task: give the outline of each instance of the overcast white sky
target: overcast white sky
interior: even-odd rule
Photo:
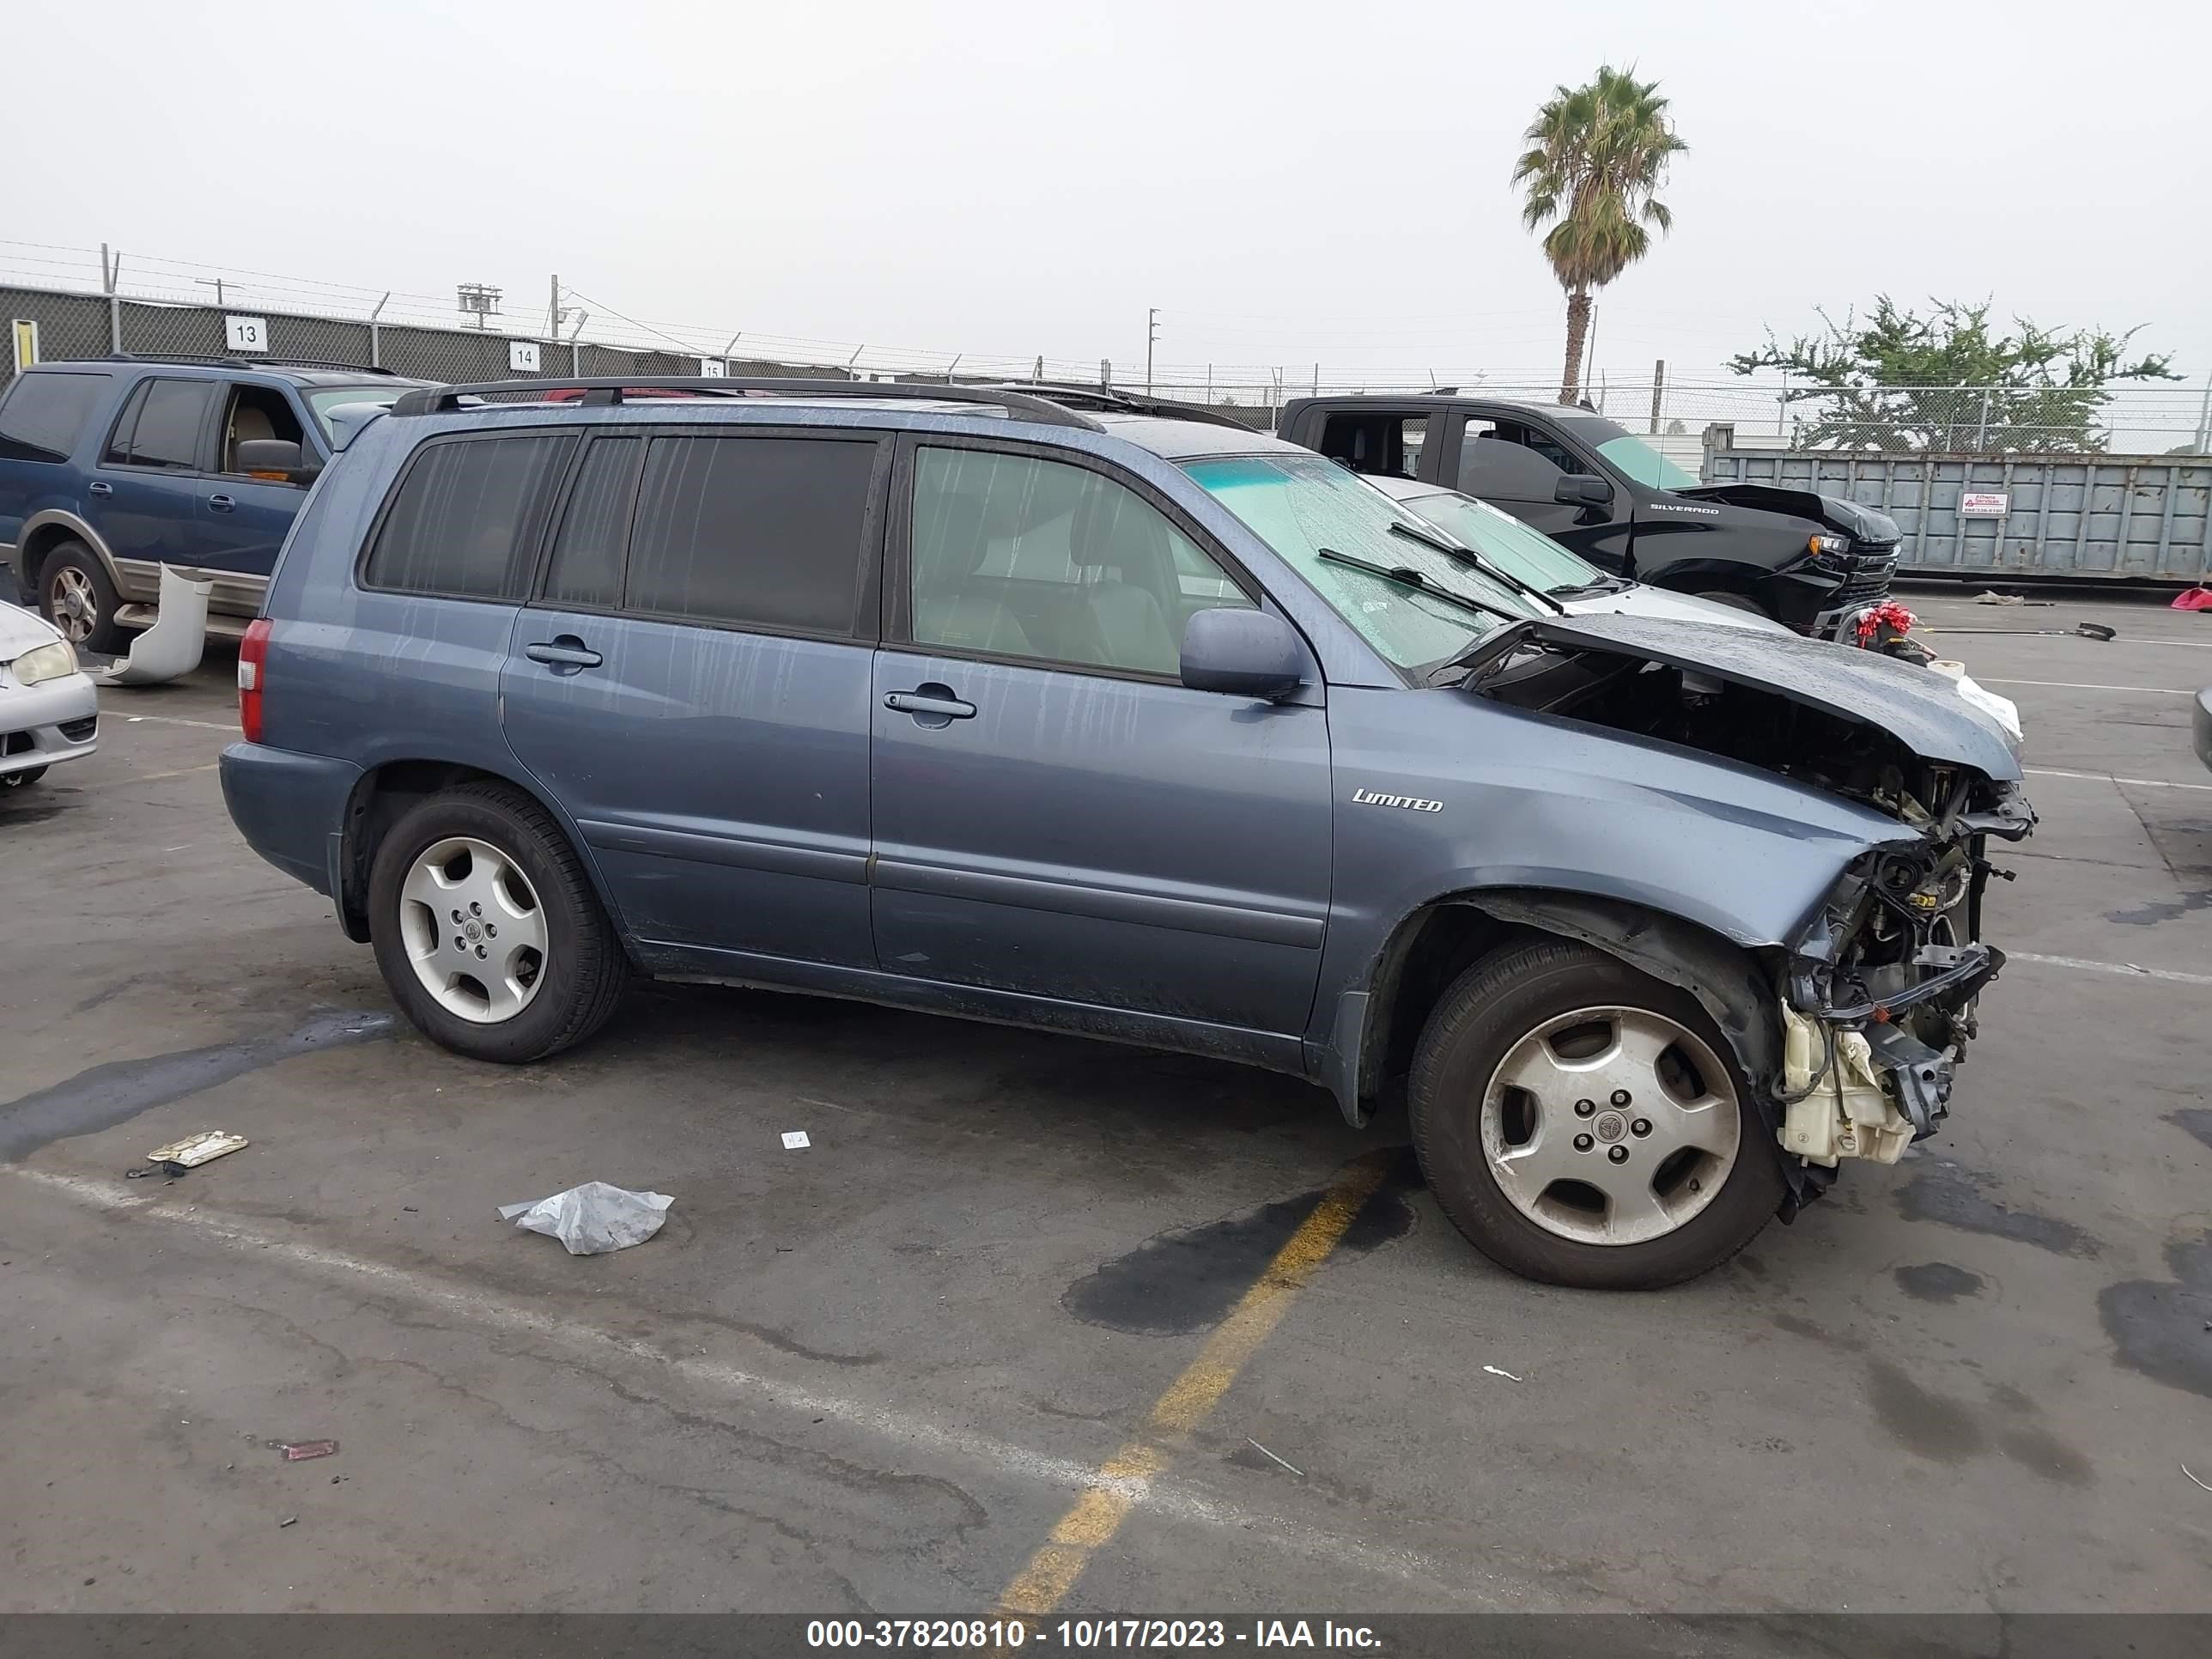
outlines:
[[[2212,368],[2212,118],[2204,101],[2212,7],[2192,3],[420,3],[252,6],[111,0],[99,6],[15,8],[0,140],[8,177],[0,281],[64,270],[76,256],[20,245],[124,248],[126,283],[155,258],[420,294],[434,308],[464,280],[504,286],[518,329],[540,325],[555,270],[603,315],[879,346],[1142,364],[1146,308],[1161,307],[1163,365],[1285,364],[1292,373],[1558,371],[1561,302],[1506,182],[1521,131],[1547,92],[1611,60],[1660,77],[1688,144],[1667,191],[1676,232],[1598,302],[1598,362],[1614,377],[1711,374],[1727,354],[1875,295],[1980,297],[2048,323],[2144,325],[2140,344],[2172,351],[2197,385]]]

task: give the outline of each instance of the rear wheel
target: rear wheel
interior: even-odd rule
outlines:
[[[590,1036],[612,1012],[626,976],[626,963],[611,924],[558,823],[534,800],[505,787],[488,783],[459,786],[415,806],[386,834],[373,860],[368,897],[371,934],[380,972],[397,1002],[419,1030],[443,1046],[473,1058],[510,1064],[541,1059]]]
[[[130,633],[116,622],[120,599],[97,556],[82,543],[72,540],[59,543],[40,566],[37,590],[39,611],[80,650],[112,654],[125,649]]]
[[[1443,995],[1421,1037],[1410,1079],[1409,1101],[1417,1152],[1437,1204],[1474,1245],[1502,1266],[1540,1281],[1589,1288],[1650,1289],[1674,1284],[1706,1272],[1741,1249],[1775,1214],[1784,1189],[1778,1153],[1719,1031],[1693,998],[1586,946],[1550,941],[1509,949],[1471,967]]]

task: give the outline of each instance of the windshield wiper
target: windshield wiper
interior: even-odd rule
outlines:
[[[1393,521],[1388,527],[1389,532],[1443,553],[1455,562],[1473,568],[1551,606],[1553,610],[1565,615],[1565,609],[1553,596],[1498,566],[1471,548],[1446,540],[1405,522]]]
[[[1589,582],[1557,586],[1547,590],[1549,596],[1557,600],[1576,599],[1611,594],[1625,590],[1630,584],[1624,580],[1608,576],[1601,576]]]
[[[1532,620],[1527,617],[1437,583],[1419,569],[1407,566],[1387,566],[1327,547],[1318,548],[1316,556],[1324,561],[1344,565],[1429,594],[1475,613],[1495,617],[1516,626]]]

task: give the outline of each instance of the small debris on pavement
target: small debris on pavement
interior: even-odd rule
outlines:
[[[2182,1471],[2194,1484],[2208,1492],[2212,1492],[2212,1486],[2199,1479],[2191,1471],[2185,1463],[2179,1466]]]
[[[275,1443],[284,1461],[289,1462],[311,1460],[337,1454],[340,1444],[335,1438],[294,1443]]]
[[[289,1528],[297,1524],[298,1516],[295,1516],[282,1520],[278,1524],[279,1529]]]
[[[602,1182],[591,1182],[536,1201],[500,1206],[498,1214],[522,1229],[556,1237],[572,1255],[610,1253],[644,1242],[660,1230],[673,1197],[656,1193],[629,1191]]]
[[[2018,594],[2002,593],[1993,591],[1985,591],[1977,597],[1975,603],[1985,605],[2006,605],[2015,606],[2025,605],[2030,603],[2025,597]]]
[[[2169,605],[2171,609],[2196,611],[2212,611],[2212,587],[2199,584],[2188,588],[2175,597]]]
[[[1485,1364],[1482,1368],[1486,1373],[1517,1382],[1524,1380],[1519,1376],[1491,1364]]]
[[[147,1156],[150,1163],[179,1165],[189,1170],[249,1146],[246,1137],[229,1133],[209,1131],[177,1139],[151,1152]]]
[[[1304,1478],[1303,1472],[1255,1440],[1247,1437],[1247,1443],[1301,1480]]]
[[[785,1150],[797,1150],[808,1148],[811,1144],[805,1131],[787,1131],[781,1133],[781,1143]]]

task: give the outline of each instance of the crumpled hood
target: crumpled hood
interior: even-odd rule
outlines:
[[[1615,614],[1552,618],[1528,623],[1525,637],[1565,647],[1631,653],[1684,670],[1776,693],[1843,720],[1876,726],[1929,762],[1967,765],[2001,782],[2022,777],[2020,758],[1999,722],[1961,697],[1955,682],[1929,670],[1883,655],[1796,635],[1674,619]]]
[[[62,638],[61,635],[37,615],[9,603],[0,601],[0,662],[9,661],[26,652]]]
[[[1743,508],[1807,520],[1849,537],[1856,546],[1871,551],[1895,545],[1902,537],[1895,520],[1881,511],[1844,498],[1762,483],[1740,482],[1686,489],[1674,492],[1686,499],[1729,504]]]

